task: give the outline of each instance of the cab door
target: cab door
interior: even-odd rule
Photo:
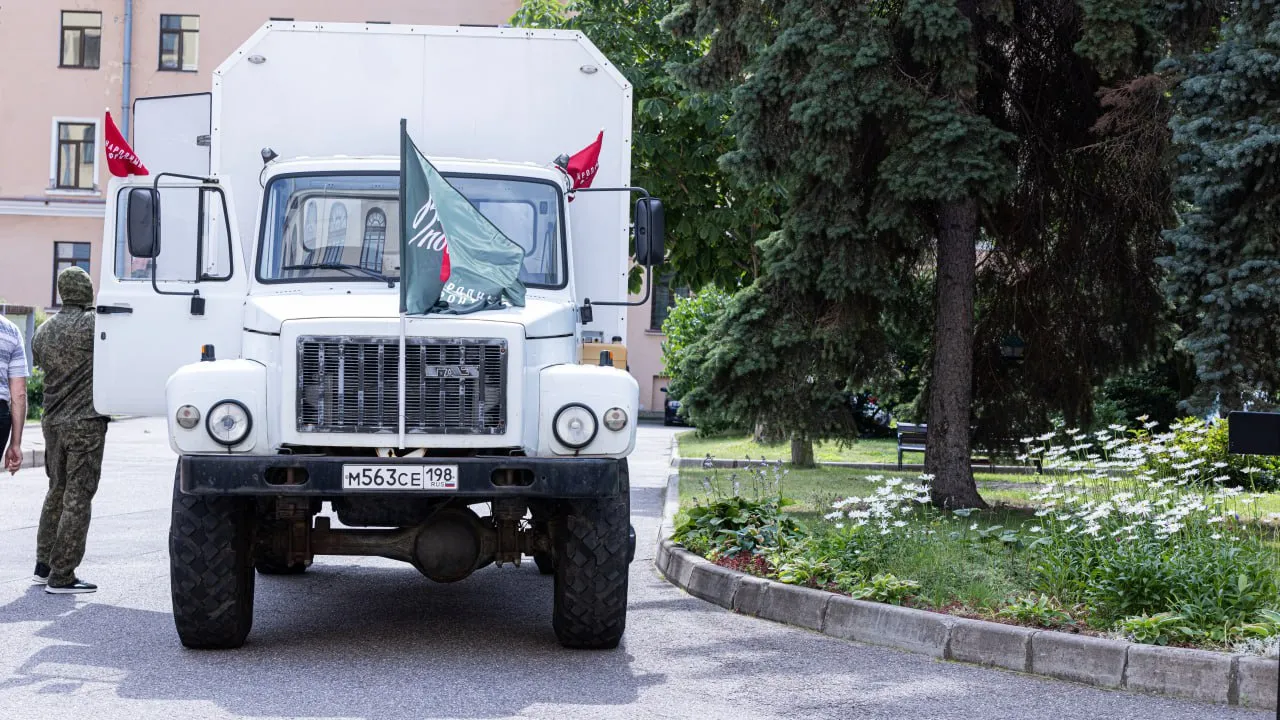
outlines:
[[[236,358],[240,354],[242,319],[248,283],[236,229],[231,189],[224,180],[193,179],[163,175],[115,180],[109,185],[96,312],[94,363],[94,404],[99,413],[161,416],[165,411],[165,383],[177,368],[201,360],[201,346],[212,345],[216,358]],[[149,228],[154,232],[150,246],[141,238]]]

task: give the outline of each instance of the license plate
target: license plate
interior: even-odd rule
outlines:
[[[458,465],[347,465],[343,464],[342,485],[344,490],[413,492],[420,491],[456,491],[458,487]]]

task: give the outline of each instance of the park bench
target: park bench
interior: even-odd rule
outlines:
[[[898,460],[897,465],[900,470],[903,466],[903,457],[905,453],[918,453],[925,455],[927,446],[927,424],[912,424],[899,422],[897,426],[897,440]],[[982,464],[986,464],[989,468],[994,469],[994,462],[996,454],[993,449],[971,458],[971,462]],[[1034,462],[1037,472],[1041,472],[1040,460],[1037,458]]]

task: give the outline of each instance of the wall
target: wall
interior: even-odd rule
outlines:
[[[662,356],[661,345],[664,335],[649,329],[653,297],[642,306],[628,308],[627,337],[628,362],[631,374],[639,382],[641,411],[661,412],[664,407],[663,400],[664,396],[659,389],[666,385],[666,379],[662,374]],[[640,299],[639,295],[631,297],[632,301]]]
[[[124,0],[15,0],[0,4],[0,82],[0,297],[11,303],[48,307],[51,299],[53,243],[59,241],[86,242],[92,245],[91,275],[98,275],[103,208],[102,190],[110,179],[103,154],[101,120],[106,109],[123,126],[122,109]],[[519,6],[520,0],[250,0],[133,0],[132,97],[209,91],[212,71],[270,17],[292,17],[300,21],[361,22],[370,20],[441,25],[505,23]],[[79,118],[98,123],[95,166],[97,189],[84,191],[53,190],[52,183],[53,118]],[[61,14],[61,10],[102,12],[102,39],[99,69],[59,68]],[[161,13],[200,15],[198,70],[194,72],[159,71],[159,29]]]

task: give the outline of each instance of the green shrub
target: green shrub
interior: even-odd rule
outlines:
[[[1050,596],[1045,594],[1038,595],[1032,594],[1014,600],[995,613],[997,617],[1013,620],[1021,624],[1049,628],[1060,627],[1069,624],[1072,620],[1071,616],[1060,608],[1059,603]]]
[[[900,579],[891,574],[886,573],[873,576],[869,581],[857,583],[851,590],[849,594],[854,598],[899,605],[919,591],[921,586],[918,582]]]
[[[1195,418],[1186,418],[1173,425],[1170,433],[1154,436],[1142,435],[1142,443],[1149,451],[1140,469],[1149,470],[1162,477],[1187,477],[1205,485],[1221,485],[1267,491],[1280,489],[1280,458],[1232,455],[1228,451],[1228,423],[1223,420],[1210,424]]]
[[[27,380],[27,418],[33,420],[39,420],[43,414],[44,392],[44,372],[40,367],[32,368],[31,375]]]
[[[701,291],[688,297],[678,297],[662,325],[664,337],[662,344],[664,372],[670,379],[668,389],[673,398],[680,399],[693,388],[702,386],[704,381],[699,375],[699,363],[691,361],[689,349],[698,341],[704,338],[724,312],[731,295],[713,286],[709,286]],[[723,418],[710,417],[704,412],[690,417],[701,431],[728,429],[734,424]],[[677,412],[686,417],[689,411],[684,406]]]
[[[1117,631],[1127,639],[1138,643],[1160,645],[1188,642],[1196,637],[1197,633],[1187,625],[1185,617],[1169,612],[1152,615],[1143,615],[1126,618],[1118,624]]]

